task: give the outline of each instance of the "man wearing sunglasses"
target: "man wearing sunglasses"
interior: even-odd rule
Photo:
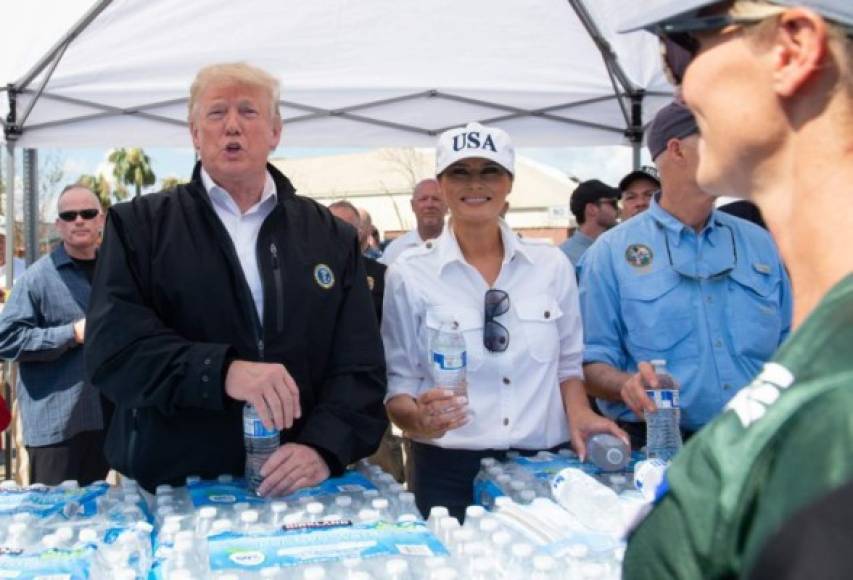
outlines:
[[[30,482],[54,485],[72,478],[84,485],[104,478],[109,470],[103,451],[105,420],[99,393],[84,379],[82,346],[86,336],[85,312],[88,305],[97,249],[104,220],[98,198],[87,188],[72,184],[64,189],[58,199],[58,217],[54,225],[62,240],[53,251],[36,261],[18,280],[0,318],[0,356],[19,362],[20,376],[17,393],[22,419],[24,440],[30,460]]]
[[[695,177],[698,154],[698,129],[692,113],[677,102],[661,110],[649,128],[648,147],[661,175],[662,190],[649,209],[601,236],[581,261],[580,295],[585,337],[584,368],[589,393],[599,399],[599,407],[631,434],[634,447],[645,445],[644,413],[655,408],[645,389],[657,385],[647,361],[663,359],[681,386],[681,426],[685,439],[712,419],[757,373],[788,333],[791,305],[789,284],[770,234],[744,220],[714,211],[714,198],[698,188]]]
[[[572,236],[559,246],[574,266],[578,265],[584,253],[598,236],[616,225],[619,213],[618,202],[620,191],[598,180],[594,179],[579,184],[572,194],[570,201],[570,210],[577,220],[578,227]]]
[[[850,576],[850,543],[831,526],[840,520],[819,517],[827,506],[819,498],[840,504],[845,496],[826,496],[853,480],[853,423],[850,419],[853,395],[853,218],[851,213],[853,165],[853,5],[849,0],[721,1],[648,1],[628,28],[644,28],[660,36],[667,47],[668,60],[685,101],[695,113],[702,132],[697,178],[703,189],[717,196],[747,194],[757,205],[777,241],[791,275],[795,294],[794,331],[753,383],[674,460],[655,508],[635,531],[626,552],[625,578],[716,578],[745,577],[754,571],[761,578],[845,578]],[[818,510],[807,516],[809,505]]]

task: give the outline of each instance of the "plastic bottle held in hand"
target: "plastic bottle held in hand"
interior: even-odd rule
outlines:
[[[614,435],[607,433],[600,433],[592,436],[587,443],[587,454],[591,462],[599,468],[607,472],[618,471],[623,470],[630,460],[630,449],[626,443]]]
[[[444,321],[432,339],[431,355],[434,383],[439,387],[452,391],[458,396],[467,396],[467,382],[466,378],[467,364],[467,356],[464,336],[458,328],[458,322]]]
[[[666,360],[654,360],[650,362],[654,367],[658,382],[659,388],[655,389],[648,389],[646,393],[656,406],[656,412],[646,412],[645,417],[647,428],[647,457],[670,461],[682,446],[680,427],[679,385],[666,369]]]
[[[262,467],[266,461],[280,446],[280,431],[274,427],[270,429],[266,428],[253,405],[246,403],[243,410],[243,424],[244,442],[246,454],[245,476],[248,489],[255,494],[263,479],[260,473]]]

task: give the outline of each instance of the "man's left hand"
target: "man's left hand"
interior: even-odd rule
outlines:
[[[327,479],[330,475],[329,467],[316,450],[309,446],[295,443],[286,443],[273,453],[261,468],[261,474],[264,478],[258,490],[259,494],[263,496],[279,496],[289,494],[302,488],[314,486]]]

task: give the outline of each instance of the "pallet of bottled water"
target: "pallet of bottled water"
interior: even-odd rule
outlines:
[[[152,562],[152,536],[154,529],[147,503],[133,482],[126,481],[120,486],[111,486],[104,481],[81,487],[73,480],[54,487],[39,485],[20,487],[10,480],[0,484],[0,577],[55,579],[109,578],[119,580],[146,578]]]
[[[568,449],[561,450],[557,453],[541,451],[532,456],[524,456],[516,452],[508,452],[506,461],[501,462],[493,458],[484,458],[481,462],[481,468],[475,479],[474,486],[474,502],[490,510],[498,497],[508,496],[518,503],[527,504],[537,497],[551,497],[551,483],[560,471],[569,468],[577,469],[589,475],[617,493],[634,490],[633,474],[636,464],[644,459],[644,455],[638,452],[631,453],[626,447],[623,459],[610,465],[605,464],[599,465],[592,461],[582,462],[574,452]]]
[[[362,462],[358,469],[282,498],[268,500],[251,494],[242,480],[224,476],[210,482],[190,477],[185,487],[159,486],[156,491],[153,510],[158,532],[154,550],[154,561],[150,578],[157,579],[218,578],[222,579],[267,578],[362,578],[410,578],[425,558],[446,556],[448,552],[422,519],[415,506],[414,496],[378,467]]]

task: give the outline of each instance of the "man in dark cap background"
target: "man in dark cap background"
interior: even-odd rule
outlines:
[[[621,193],[621,216],[623,220],[629,219],[649,208],[653,195],[660,190],[660,180],[657,168],[650,166],[643,166],[628,174],[620,180],[618,187]]]
[[[668,370],[681,385],[681,429],[687,438],[718,414],[727,402],[756,375],[789,331],[791,316],[791,296],[789,282],[769,233],[748,222],[714,210],[714,198],[698,188],[695,177],[698,160],[698,128],[691,112],[674,102],[658,113],[649,130],[648,147],[661,176],[662,191],[654,197],[648,210],[603,234],[584,256],[579,269],[581,306],[585,341],[584,368],[589,394],[599,399],[599,408],[631,434],[634,447],[645,444],[644,412],[655,409],[645,389],[657,385],[649,360],[666,359]]]
[[[593,179],[579,184],[573,193],[570,200],[570,210],[577,220],[578,227],[572,236],[560,245],[560,249],[565,253],[575,267],[577,266],[583,254],[599,235],[616,225],[618,216],[618,202],[620,191],[598,180]]]

